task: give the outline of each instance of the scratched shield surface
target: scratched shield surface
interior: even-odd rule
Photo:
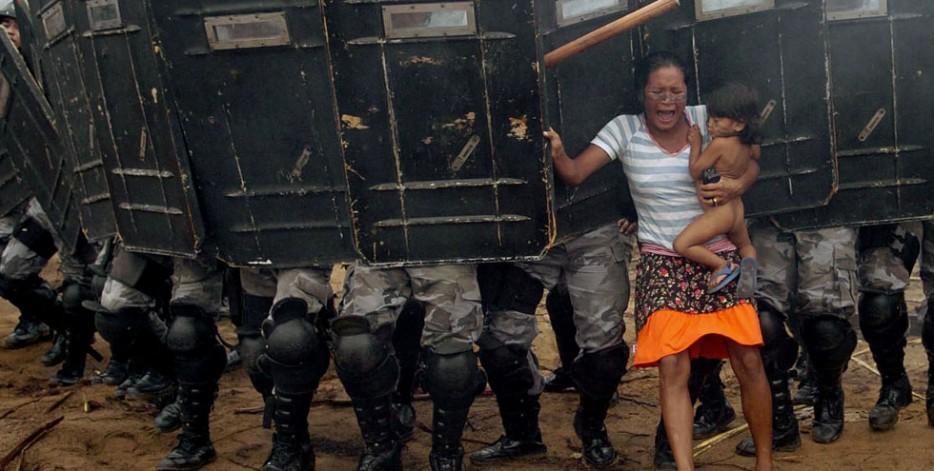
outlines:
[[[519,259],[541,256],[554,232],[551,221],[551,171],[542,136],[542,106],[539,47],[537,43],[532,0],[464,1],[454,2],[337,0],[328,2],[326,15],[332,52],[355,237],[361,255],[367,262],[389,264]]]
[[[170,72],[170,80],[210,238],[222,259],[234,265],[299,266],[355,259],[353,243],[327,45],[320,1],[293,1],[159,0],[150,3]]]
[[[91,101],[93,125],[110,190],[118,232],[125,248],[133,251],[187,257],[195,256],[201,248],[205,237],[197,199],[188,166],[185,145],[163,77],[164,69],[160,53],[161,48],[152,31],[144,2],[136,0],[80,0],[67,2],[74,6],[64,10],[76,31],[82,74]]]
[[[934,213],[934,96],[934,2],[927,0],[904,0],[870,1],[828,0],[830,69],[832,77],[831,95],[835,114],[836,153],[840,168],[840,185],[837,193],[826,207],[784,215],[776,219],[779,224],[790,229],[853,224],[875,224],[931,217]]]
[[[56,116],[57,129],[68,151],[65,155],[72,159],[71,168],[74,174],[76,196],[80,209],[82,226],[88,239],[92,241],[111,237],[116,231],[113,208],[98,140],[92,116],[91,103],[80,65],[79,34],[74,24],[75,13],[87,14],[80,3],[60,0],[46,0],[34,4],[31,12],[26,12],[21,2],[21,13],[31,14],[31,21],[23,24],[35,26],[27,37],[32,38],[41,63],[46,95]]]
[[[823,2],[787,0],[682,0],[680,9],[648,24],[644,32],[648,51],[671,50],[689,63],[691,101],[703,102],[705,96],[729,81],[745,83],[758,91],[761,110],[763,140],[760,176],[754,187],[744,196],[747,215],[774,214],[825,205],[834,193],[837,173],[830,132],[830,110],[826,92],[828,83],[826,53],[823,46],[826,32],[821,10]]]
[[[0,137],[20,173],[47,214],[63,245],[62,249],[70,253],[74,252],[81,234],[81,226],[78,204],[75,193],[73,168],[70,160],[66,155],[66,146],[56,130],[56,121],[51,107],[22,57],[6,34],[0,34],[0,74],[10,87],[0,127]]]
[[[552,69],[546,71],[547,125],[558,131],[570,155],[576,155],[585,149],[604,125],[620,114],[641,112],[634,89],[633,62],[638,46],[638,34],[634,32],[610,40],[569,59]],[[635,211],[621,165],[607,165],[583,184],[575,187],[566,185],[558,178],[555,182],[555,203],[557,218],[558,240],[562,241],[625,217],[635,220]],[[637,6],[635,0],[538,0],[536,16],[545,51],[553,50],[624,15]]]

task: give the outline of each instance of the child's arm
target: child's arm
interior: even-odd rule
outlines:
[[[724,140],[715,138],[711,142],[696,158],[694,158],[695,150],[700,148],[700,146],[691,145],[691,158],[689,168],[691,176],[695,181],[700,179],[704,171],[709,168],[714,167],[719,158],[723,154],[722,149],[724,145]]]

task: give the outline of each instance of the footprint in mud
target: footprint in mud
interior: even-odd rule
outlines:
[[[90,456],[124,456],[133,455],[140,447],[140,442],[136,434],[124,431],[114,431],[105,434],[101,437],[90,440],[86,446]]]
[[[317,437],[311,437],[316,450],[320,450],[322,454],[330,454],[349,457],[357,457],[365,450],[360,445],[356,439],[353,441],[347,441],[335,440],[327,438]]]

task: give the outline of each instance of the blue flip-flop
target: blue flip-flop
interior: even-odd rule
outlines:
[[[740,268],[740,275],[737,284],[737,296],[746,299],[750,299],[754,297],[757,287],[757,280],[758,264],[755,258],[749,257],[741,259]]]
[[[740,266],[733,263],[728,264],[713,274],[716,276],[726,275],[717,285],[712,288],[708,288],[707,294],[711,294],[719,291],[725,287],[739,276],[741,271]]]

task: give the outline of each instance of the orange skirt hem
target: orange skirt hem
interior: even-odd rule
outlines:
[[[763,346],[763,341],[758,316],[754,307],[748,303],[741,303],[729,308],[710,313],[698,314],[686,313],[669,309],[661,309],[651,314],[645,326],[639,331],[633,350],[633,367],[640,368],[655,367],[663,357],[687,351],[692,359],[699,358],[721,359],[728,358],[727,340],[740,345],[752,347]]]

